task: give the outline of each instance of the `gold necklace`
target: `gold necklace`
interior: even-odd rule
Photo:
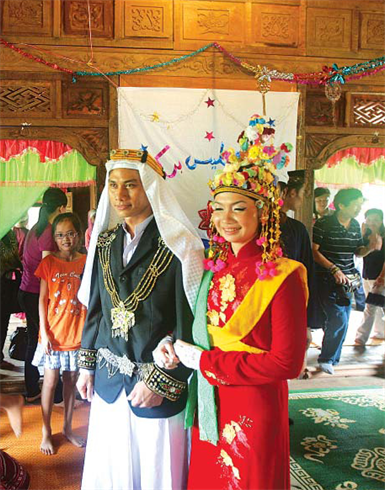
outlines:
[[[119,296],[110,266],[111,250],[111,243],[116,236],[115,234],[110,235],[106,233],[99,238],[98,245],[99,256],[103,274],[103,278],[106,289],[110,296],[113,307],[111,310],[112,330],[112,338],[120,336],[127,341],[129,331],[135,324],[135,312],[141,302],[145,300],[151,293],[155,286],[158,278],[169,266],[173,257],[173,253],[169,250],[161,237],[158,240],[158,248],[150,264],[140,280],[134,291],[123,301]]]

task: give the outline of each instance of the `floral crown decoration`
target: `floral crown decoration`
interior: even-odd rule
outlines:
[[[284,143],[278,148],[274,146],[275,121],[270,118],[268,122],[264,117],[255,114],[251,117],[248,127],[238,136],[239,151],[229,148],[221,153],[221,159],[225,162],[225,166],[214,174],[213,180],[209,181],[209,186],[213,197],[223,192],[235,192],[255,200],[258,208],[262,210],[261,220],[261,233],[256,243],[263,248],[261,261],[257,263],[257,274],[260,279],[275,275],[276,270],[274,261],[283,254],[280,245],[279,209],[283,203],[280,197],[277,172],[290,163],[288,154],[294,147],[289,143]],[[205,262],[205,267],[214,271],[222,269],[225,265],[228,244],[226,244],[224,239],[216,234],[211,220],[208,232],[210,243],[208,258]]]

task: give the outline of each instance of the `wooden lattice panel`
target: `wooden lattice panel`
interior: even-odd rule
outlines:
[[[89,25],[88,2],[81,0],[62,0],[62,5],[64,17],[63,26],[64,35],[75,36],[81,36],[88,35]],[[90,0],[89,4],[91,21],[92,35],[96,37],[102,37],[111,38],[113,35],[113,4],[112,0]]]
[[[172,38],[173,28],[173,3],[169,0],[126,0],[124,4],[124,37],[155,38]]]
[[[385,95],[381,94],[351,94],[351,100],[350,104],[351,108],[350,117],[350,125],[372,127],[385,127]]]
[[[52,88],[50,83],[38,82],[32,82],[28,84],[24,81],[21,83],[17,81],[3,81],[0,88],[0,110],[3,117],[20,117],[24,115],[39,117],[53,115]]]
[[[48,36],[52,35],[53,2],[50,0],[2,0],[2,8],[1,31],[3,35],[31,35]]]

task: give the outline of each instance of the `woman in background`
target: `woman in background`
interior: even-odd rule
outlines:
[[[314,199],[313,218],[313,222],[322,217],[330,215],[333,213],[333,210],[329,208],[330,198],[331,194],[329,188],[317,187],[314,191]]]

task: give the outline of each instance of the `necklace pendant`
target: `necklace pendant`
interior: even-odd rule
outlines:
[[[128,340],[128,333],[131,328],[135,325],[135,316],[133,312],[126,309],[122,301],[119,306],[111,309],[112,331],[112,338],[120,336],[126,340]]]

